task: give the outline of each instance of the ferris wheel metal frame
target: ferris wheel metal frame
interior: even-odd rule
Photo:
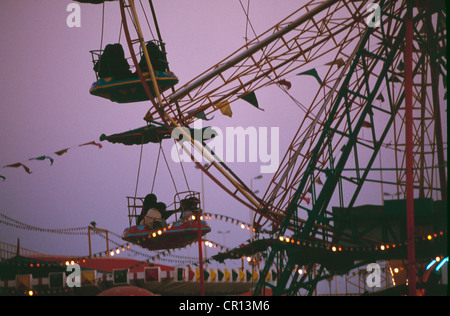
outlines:
[[[341,238],[348,242],[358,243],[356,236],[346,235],[330,222],[328,207],[334,197],[341,207],[353,208],[364,185],[371,181],[368,177],[381,151],[393,145],[386,142],[388,136],[394,140],[395,176],[393,181],[379,181],[395,186],[398,195],[417,190],[420,197],[431,197],[434,192],[445,202],[447,184],[439,96],[440,78],[446,79],[446,28],[441,25],[446,16],[440,2],[428,5],[409,1],[376,1],[379,23],[376,27],[369,27],[367,20],[374,18],[365,1],[329,1],[310,1],[280,23],[168,96],[160,93],[154,79],[155,101],[147,91],[152,104],[148,116],[158,115],[169,130],[188,125],[198,118],[196,114],[203,113],[208,115],[237,100],[243,95],[280,82],[287,75],[315,64],[325,64],[329,66],[321,84],[280,166],[263,197],[259,198],[204,144],[197,143],[189,134],[184,135],[196,150],[206,157],[211,166],[205,168],[191,156],[200,169],[225,191],[256,213],[253,224],[257,232],[268,225],[279,237],[288,232],[302,240],[318,240],[325,243]],[[284,247],[274,246],[270,251],[255,292],[260,295],[265,285],[264,278],[277,257],[284,263],[276,288],[275,294],[296,294],[302,287],[310,294],[324,274],[325,268],[322,264],[315,274],[295,275],[296,259],[290,260]],[[127,43],[139,76],[143,81],[134,52],[133,44],[140,44],[148,65],[151,65],[140,28],[133,0],[119,0]],[[137,36],[132,40],[127,24],[126,8],[130,8]],[[401,137],[406,127],[418,133],[407,147]],[[388,106],[376,102],[381,93],[387,94]],[[408,61],[405,56],[405,37],[411,39]],[[311,206],[302,205],[303,198],[308,192],[312,197]],[[365,128],[370,135],[369,139],[360,136]],[[413,107],[406,111],[405,99]],[[410,113],[406,122],[402,113]],[[412,148],[420,148],[412,153]],[[409,166],[404,165],[409,158]]]

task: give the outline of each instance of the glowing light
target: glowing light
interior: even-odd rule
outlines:
[[[29,290],[28,293],[29,296],[33,296],[34,294],[35,293],[31,290]]]
[[[66,261],[65,264],[67,266],[70,264],[69,261]]]
[[[281,235],[279,238],[280,241],[283,241],[284,239],[283,235],[282,237]]]
[[[383,245],[382,244],[380,248],[383,252],[385,250],[385,246]]]
[[[114,256],[114,251],[111,251],[110,254],[112,256]]]
[[[428,235],[427,238],[428,240],[432,240],[433,236],[432,238],[432,235]]]
[[[302,269],[298,269],[298,274],[302,275],[303,274],[303,270]]]
[[[245,229],[245,225],[243,224],[241,224],[241,228],[244,229]]]
[[[156,233],[154,231],[152,235],[154,237],[156,237]]]
[[[449,258],[450,257],[445,257],[447,258],[443,259],[441,263],[438,263],[440,264],[436,266],[435,271],[439,271],[443,265],[447,262],[448,262]]]
[[[159,235],[163,234],[162,233],[161,229],[160,231],[159,229],[157,233],[159,234],[157,235]]]
[[[399,271],[399,269],[398,268],[394,268],[394,273],[398,273]]]
[[[287,244],[288,243],[290,242],[290,238],[288,236],[286,239]]]
[[[194,215],[192,215],[191,218],[193,220],[195,220],[196,219]]]
[[[426,270],[429,270],[437,261],[438,260],[434,260],[432,261],[427,265]]]
[[[119,254],[120,252],[120,250],[118,249],[116,249],[116,253]]]
[[[334,245],[332,248],[333,253],[334,251],[335,253],[337,249]]]
[[[251,262],[252,258],[251,260],[251,257],[247,257],[247,261],[250,262]]]

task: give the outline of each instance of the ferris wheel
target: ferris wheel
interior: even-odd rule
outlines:
[[[445,134],[446,124],[442,117],[447,78],[445,1],[423,2],[382,0],[373,2],[343,0],[309,1],[279,23],[184,85],[175,89],[178,78],[166,68],[161,72],[152,68],[155,62],[143,37],[136,6],[133,0],[119,0],[123,29],[136,73],[132,80],[140,83],[119,95],[139,91],[139,100],[150,102],[150,107],[144,118],[150,123],[156,121],[164,125],[167,134],[177,127],[189,127],[194,121],[218,111],[225,112],[237,99],[252,100],[254,92],[275,84],[287,93],[290,87],[287,76],[294,74],[311,74],[319,83],[316,93],[299,122],[299,127],[280,165],[263,196],[259,197],[203,142],[196,141],[189,132],[182,135],[190,145],[208,160],[207,167],[193,160],[218,186],[254,212],[253,227],[258,238],[258,232],[269,231],[276,242],[268,244],[264,267],[254,294],[262,294],[267,274],[275,261],[279,262],[279,277],[274,287],[275,293],[293,295],[302,289],[311,294],[318,282],[333,273],[339,273],[353,266],[346,259],[338,268],[329,262],[332,254],[326,251],[346,244],[349,248],[371,246],[398,238],[393,233],[384,240],[374,239],[366,232],[359,231],[339,218],[347,218],[357,205],[361,192],[373,182],[391,188],[385,192],[399,201],[413,196],[421,200],[447,201]],[[148,66],[147,72],[143,73],[139,54]],[[307,267],[308,273],[298,275],[298,267]],[[383,165],[381,155],[389,159],[388,167]],[[360,259],[352,249],[351,262]],[[117,84],[113,90],[128,88],[123,84]],[[288,235],[291,242],[287,244],[278,241],[285,240]],[[305,250],[311,259],[303,260]],[[302,244],[302,250],[293,247]]]

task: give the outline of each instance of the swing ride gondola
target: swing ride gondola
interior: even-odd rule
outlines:
[[[137,73],[131,73],[129,64],[125,58],[123,49],[120,44],[110,44],[105,47],[105,50],[92,50],[91,52],[94,69],[96,76],[96,80],[92,85],[90,89],[90,94],[110,100],[119,103],[129,103],[145,101],[149,100],[148,96]],[[178,83],[178,78],[171,72],[167,68],[168,64],[164,53],[160,48],[160,43],[157,41],[151,41],[147,43],[152,64],[154,67],[154,73],[160,92],[165,91]],[[152,77],[148,71],[148,67],[146,67],[142,52],[140,53],[141,59],[141,66],[147,71],[143,73],[144,79],[153,97],[156,96],[152,81]]]
[[[100,141],[107,141],[111,143],[118,143],[126,145],[141,145],[150,143],[161,143],[165,139],[169,139],[172,137],[170,132],[168,128],[164,125],[158,122],[153,121],[153,122],[145,126],[125,132],[108,135],[104,134],[100,135]],[[198,134],[202,140],[208,140],[214,138],[217,133],[209,127],[206,127],[202,129],[196,129],[190,128],[189,131],[192,138],[197,138],[196,135]],[[210,130],[206,133],[204,132],[208,129]]]
[[[144,198],[128,197],[129,227],[125,229],[122,235],[122,239],[128,242],[132,243],[148,250],[156,250],[182,248],[187,246],[199,240],[199,237],[205,235],[212,230],[203,219],[202,212],[200,205],[200,196],[198,192],[181,192],[175,195],[174,206],[175,210],[162,212],[162,223],[156,227],[150,227],[144,224],[137,223],[140,211],[143,207]],[[173,215],[176,216],[175,222],[167,225],[165,220]],[[177,218],[178,213],[180,213],[180,218]]]

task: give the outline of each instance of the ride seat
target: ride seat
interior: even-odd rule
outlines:
[[[164,72],[168,70],[168,63],[166,55],[158,46],[155,42],[151,41],[150,41],[146,44],[146,48],[148,52],[150,60],[151,63],[154,71],[159,71]],[[143,55],[139,63],[142,72],[149,72],[149,70],[144,56]]]
[[[130,71],[130,67],[125,57],[124,49],[121,44],[118,43],[114,44],[107,44],[98,62],[95,63],[94,68],[94,72],[95,70],[100,78],[105,78],[112,77],[117,80],[128,78],[132,77],[132,72]]]

